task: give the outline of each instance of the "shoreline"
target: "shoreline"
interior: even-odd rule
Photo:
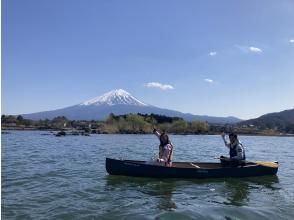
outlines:
[[[24,128],[14,127],[6,128],[8,127],[1,128],[1,134],[6,134],[10,132],[8,131],[40,131],[57,132],[61,131],[70,132],[74,132],[78,131],[81,132],[81,130],[73,129],[48,129],[28,128]],[[294,137],[294,134],[284,134],[278,133],[274,134],[256,133],[246,133],[242,132],[238,133],[237,131],[238,136],[261,136],[280,137]],[[89,134],[122,134],[120,135],[128,134],[132,134],[145,135],[152,134],[152,132],[92,132]],[[180,132],[178,133],[167,133],[170,135],[217,135],[221,135],[221,131],[220,133],[216,132],[198,133]],[[71,135],[73,134],[69,134],[67,135]]]

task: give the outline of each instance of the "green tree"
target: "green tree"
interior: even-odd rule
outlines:
[[[17,125],[22,125],[24,123],[24,119],[20,114],[18,117],[17,115],[16,121]]]
[[[139,132],[146,131],[148,128],[149,127],[147,122],[145,120],[144,122],[144,117],[137,115],[133,114],[129,114],[128,116],[127,114],[126,120],[127,122],[130,126],[131,130],[135,132]]]
[[[24,118],[20,115],[18,116],[17,116],[16,120],[21,122],[21,120],[22,122]]]
[[[5,123],[16,123],[16,117],[11,115],[7,115],[9,116],[6,116],[4,120],[5,120]]]
[[[106,120],[106,123],[109,124],[114,124],[116,121],[116,116],[112,113],[111,112]]]
[[[165,131],[170,132],[171,130],[171,123],[160,123],[162,124],[158,124],[157,127],[160,131]]]
[[[285,129],[285,130],[287,133],[291,133],[294,134],[294,124],[288,124]]]
[[[33,121],[28,119],[23,119],[22,124],[26,126],[27,127],[32,126],[33,125]]]
[[[192,121],[190,125],[190,131],[194,133],[201,133],[208,132],[209,128],[209,126],[207,122],[201,121]]]
[[[3,114],[1,117],[1,123],[6,123],[6,115]]]
[[[128,130],[128,126],[125,119],[122,117],[120,117],[117,123],[117,125],[119,132],[126,132]]]
[[[70,123],[68,119],[64,116],[57,116],[59,117],[55,117],[52,121],[52,126],[55,128],[61,129],[67,127]]]
[[[186,121],[182,120],[176,120],[178,121],[174,121],[171,125],[171,132],[179,133],[183,133],[186,132],[188,125]]]

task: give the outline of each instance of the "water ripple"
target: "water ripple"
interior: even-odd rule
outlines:
[[[136,178],[117,176],[109,176],[105,170],[105,157],[123,158],[143,160],[147,160],[158,152],[158,141],[153,135],[92,135],[91,137],[73,136],[58,138],[52,135],[41,135],[43,132],[23,131],[13,131],[8,135],[2,134],[2,219],[9,219],[279,219],[294,219],[294,189],[293,184],[294,168],[293,154],[294,138],[286,137],[282,138],[270,137],[240,137],[247,150],[247,157],[253,160],[278,160],[280,164],[278,176],[236,179],[232,178],[199,180]],[[178,136],[170,136],[175,146],[174,160],[181,161],[215,161],[214,157],[228,153],[219,136]]]

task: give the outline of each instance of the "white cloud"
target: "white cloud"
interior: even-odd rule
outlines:
[[[250,45],[249,49],[251,52],[258,53],[262,53],[263,51],[259,48],[251,46]]]
[[[214,56],[218,53],[215,51],[211,51],[209,54],[209,56]]]
[[[289,41],[290,43],[294,43],[294,39],[290,39]]]
[[[174,87],[172,85],[164,84],[157,82],[151,82],[147,83],[143,86],[148,87],[158,88],[162,90],[174,89]]]
[[[206,79],[203,80],[205,81],[212,84],[213,82],[214,84],[214,80],[206,78]]]
[[[263,52],[262,49],[256,47],[250,46],[235,45],[235,47],[239,49],[241,51],[245,53],[261,53]]]

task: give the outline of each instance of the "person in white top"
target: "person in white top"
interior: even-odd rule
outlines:
[[[168,135],[164,132],[160,133],[158,130],[154,129],[153,132],[159,139],[160,141],[159,149],[159,153],[158,162],[161,162],[165,164],[165,166],[172,166],[172,160],[173,146],[170,141]]]

